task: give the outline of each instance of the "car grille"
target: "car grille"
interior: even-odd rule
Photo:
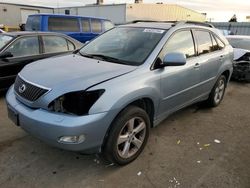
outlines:
[[[35,101],[44,94],[50,90],[46,89],[45,89],[34,85],[25,81],[19,76],[17,76],[15,81],[14,88],[15,92],[20,96],[27,100],[31,101]]]

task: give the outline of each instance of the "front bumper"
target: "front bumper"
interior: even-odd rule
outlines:
[[[233,71],[232,78],[236,80],[250,82],[250,62],[244,61],[240,61],[242,62],[238,62],[234,63],[234,67]]]
[[[18,124],[27,132],[45,142],[53,146],[67,150],[77,151],[81,151],[87,153],[96,153],[101,151],[101,147],[110,124],[115,116],[115,113],[112,111],[95,114],[91,115],[83,116],[74,116],[65,114],[61,114],[40,109],[32,109],[26,106],[17,100],[14,93],[13,86],[9,89],[6,98],[7,105],[9,110],[15,113],[18,117]],[[85,134],[85,140],[83,143],[75,144],[71,144],[59,143],[58,140],[61,136],[69,136],[80,135]]]

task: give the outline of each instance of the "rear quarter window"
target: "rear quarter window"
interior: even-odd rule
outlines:
[[[71,32],[79,32],[80,30],[79,23],[77,18],[73,18],[57,17],[49,17],[48,20],[48,27],[49,31],[54,31]]]
[[[107,21],[103,21],[103,25],[104,31],[106,31],[114,27],[115,26],[111,23],[113,22]]]

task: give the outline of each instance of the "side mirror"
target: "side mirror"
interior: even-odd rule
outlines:
[[[186,64],[186,55],[182,53],[177,52],[174,52],[166,54],[163,60],[163,66],[181,66]]]
[[[13,57],[13,54],[10,52],[2,52],[4,53],[0,54],[0,58],[3,59],[11,57]]]

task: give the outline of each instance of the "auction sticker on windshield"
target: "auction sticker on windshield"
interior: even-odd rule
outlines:
[[[143,29],[145,30],[142,32],[155,33],[161,34],[164,33],[165,30],[155,29]]]

